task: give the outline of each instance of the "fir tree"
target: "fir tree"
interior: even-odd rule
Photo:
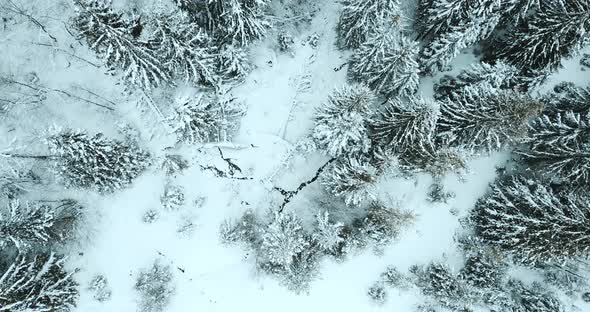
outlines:
[[[548,292],[544,289],[545,287],[537,283],[533,283],[531,287],[525,287],[521,281],[511,280],[508,284],[512,294],[512,298],[516,304],[512,311],[523,312],[564,312],[565,310],[559,300],[553,294]]]
[[[5,213],[0,213],[0,244],[6,240],[10,241],[19,249],[26,247],[32,244],[48,244],[63,241],[71,233],[77,214],[78,206],[76,202],[72,200],[64,200],[55,205],[40,203],[31,203],[21,204],[19,200],[11,200],[9,203]]]
[[[477,202],[473,215],[473,219],[475,223],[476,234],[490,244],[499,247],[506,252],[514,256],[516,261],[528,264],[534,264],[548,262],[562,262],[573,258],[587,256],[590,249],[590,226],[588,221],[590,217],[590,203],[587,198],[569,192],[557,194],[539,181],[517,176],[508,178],[493,185],[489,193]]]
[[[375,168],[357,156],[351,156],[336,161],[332,166],[332,170],[327,171],[323,177],[322,182],[328,191],[337,197],[341,197],[347,205],[357,206],[369,199],[373,199],[374,196],[372,188],[377,179],[377,172]]]
[[[563,182],[567,182],[579,186],[586,186],[590,181],[590,116],[568,111],[556,113],[553,117],[545,115],[538,118],[531,123],[529,134],[523,141],[529,148],[518,149],[517,153],[525,163],[527,167],[536,170],[548,178]]]
[[[309,245],[302,227],[301,220],[289,213],[281,213],[277,211],[272,214],[272,219],[267,227],[261,228],[261,237],[260,256],[271,264],[276,265],[283,268],[290,265],[295,261],[297,256],[303,252]]]
[[[504,59],[520,68],[543,69],[555,69],[561,66],[561,57],[570,57],[577,53],[588,38],[587,34],[590,28],[590,2],[583,0],[570,0],[566,1],[542,0],[538,11],[524,20],[517,28],[509,32],[499,44],[493,46],[497,49],[492,50],[489,58],[496,59]]]
[[[247,52],[242,47],[231,45],[224,45],[219,52],[216,58],[216,63],[217,71],[224,80],[231,81],[241,81],[247,74],[251,70]]]
[[[215,62],[216,52],[212,45],[213,43],[206,33],[195,24],[191,23],[183,18],[175,18],[171,16],[164,16],[156,19],[154,30],[150,37],[149,45],[157,54],[160,59],[164,60],[164,64],[171,76],[179,78],[187,82],[191,82],[195,84],[200,84],[216,86],[219,82],[219,78],[216,74]]]
[[[393,99],[388,101],[385,108],[375,119],[372,125],[372,137],[374,144],[381,146],[382,148],[394,151],[400,154],[432,154],[434,149],[433,145],[434,141],[435,129],[439,111],[436,103],[419,98],[410,98],[408,102],[403,102],[398,99]]]
[[[59,175],[68,187],[94,188],[102,193],[112,192],[128,185],[145,170],[150,163],[150,155],[136,146],[126,144],[123,142],[107,139],[101,133],[91,136],[84,131],[65,129],[50,135],[47,140],[50,149],[58,158],[56,169]]]
[[[583,116],[587,115],[590,110],[590,87],[583,88],[575,86],[573,83],[563,82],[555,86],[553,92],[549,93],[543,100],[545,104],[544,114],[548,115],[551,118],[555,118],[558,114],[562,114],[565,112],[569,112]]]
[[[406,37],[391,30],[381,28],[369,37],[355,52],[351,57],[350,64],[348,71],[349,76],[355,80],[360,81],[366,84],[377,93],[381,93],[388,97],[395,96],[408,96],[414,94],[417,90],[419,82],[419,71],[418,64],[415,59],[419,50],[416,42]]]
[[[139,311],[144,312],[156,312],[163,311],[165,307],[169,304],[171,296],[174,294],[175,289],[172,284],[173,280],[173,273],[170,266],[162,264],[156,261],[151,268],[141,271],[135,284],[135,288],[140,296],[139,307]]]
[[[176,99],[177,103],[173,113],[168,119],[173,131],[177,136],[179,142],[184,142],[190,144],[194,144],[214,142],[225,142],[230,141],[232,136],[237,130],[239,126],[239,119],[244,115],[244,110],[241,103],[237,102],[234,98],[222,95],[211,95],[202,93],[192,97],[180,97]]]
[[[318,213],[316,216],[316,220],[317,224],[316,229],[312,236],[312,237],[317,243],[319,247],[323,250],[327,252],[333,252],[343,244],[344,240],[341,234],[344,225],[340,223],[334,223],[330,220],[328,211],[324,211],[323,213]]]
[[[130,22],[124,19],[122,14],[114,11],[110,5],[110,1],[100,0],[76,0],[78,13],[73,22],[74,27],[79,31],[81,38],[85,39],[90,47],[103,58],[110,69],[121,73],[124,79],[133,85],[146,89],[151,89],[169,81],[170,77],[168,71],[155,51],[149,47],[147,43],[139,41],[132,37]]]
[[[463,147],[470,151],[475,153],[483,150],[489,152],[501,149],[526,135],[527,122],[541,111],[542,104],[526,96],[513,91],[500,90],[495,92],[487,83],[471,87],[466,87],[456,101],[445,100],[441,106],[441,113],[437,127],[438,136],[448,145]]]
[[[390,23],[394,26],[400,27],[402,22],[403,17],[399,8],[399,0],[342,0],[343,6],[337,28],[339,46],[346,48],[358,48],[369,38],[377,27],[384,21]]]
[[[370,121],[371,107],[374,97],[372,91],[366,87],[361,85],[352,85],[336,90],[329,97],[327,102],[317,110],[315,118],[315,127],[313,131],[313,137],[321,149],[325,150],[327,154],[336,157],[346,154],[350,154],[358,152],[368,152],[370,143],[367,126]]]
[[[363,220],[360,227],[360,234],[366,238],[376,249],[379,252],[388,244],[393,240],[397,238],[403,228],[413,223],[415,216],[413,213],[400,210],[396,208],[388,207],[379,202],[372,202],[369,207],[366,216]]]
[[[51,254],[34,257],[30,260],[19,254],[12,264],[0,271],[0,311],[37,311],[66,312],[74,310],[78,297],[77,285],[73,278],[71,273],[64,271],[63,266],[64,258]]]

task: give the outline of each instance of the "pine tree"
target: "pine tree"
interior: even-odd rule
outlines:
[[[230,141],[232,136],[237,130],[239,126],[239,119],[244,115],[244,109],[242,105],[233,98],[225,95],[213,95],[201,93],[192,97],[180,97],[176,99],[177,104],[172,114],[168,119],[173,131],[177,136],[179,142],[184,142],[190,144],[194,144],[214,142],[225,142]]]
[[[48,136],[47,141],[50,149],[58,158],[56,169],[58,174],[68,187],[92,188],[102,193],[109,193],[128,185],[147,168],[150,163],[150,155],[138,147],[119,141],[106,139],[101,133],[91,136],[85,132],[77,130],[64,129]]]
[[[314,119],[315,125],[313,132],[313,137],[320,148],[333,157],[338,157],[342,155],[368,151],[370,147],[370,141],[367,127],[370,120],[372,102],[374,101],[374,95],[372,91],[366,87],[361,85],[351,85],[335,90],[329,97],[327,102],[317,110],[316,115]]]
[[[176,0],[179,7],[189,13],[193,18],[210,32],[217,33],[220,39],[229,43],[235,42],[241,45],[246,45],[255,40],[262,38],[270,26],[270,23],[265,16],[264,11],[268,4],[268,0]]]
[[[400,209],[388,207],[379,202],[372,202],[367,210],[367,214],[360,225],[360,235],[366,238],[369,243],[373,244],[377,251],[379,251],[392,241],[398,237],[403,228],[413,223],[415,216],[413,213],[400,210]]]
[[[9,240],[19,249],[26,247],[32,244],[48,244],[62,241],[67,238],[71,231],[78,213],[76,210],[79,208],[76,202],[72,200],[64,200],[55,205],[40,203],[31,203],[21,204],[19,200],[11,200],[9,203],[5,213],[0,213],[0,244]]]
[[[466,87],[487,82],[492,89],[508,89],[513,87],[513,82],[516,78],[519,72],[517,68],[502,61],[500,61],[492,65],[483,62],[481,63],[472,64],[469,68],[462,70],[460,74],[455,77],[446,74],[439,82],[434,85],[434,98],[441,101],[447,99],[454,101],[459,100],[453,95],[461,94],[462,89]]]
[[[570,112],[584,116],[590,111],[590,87],[583,88],[575,86],[573,83],[563,82],[555,86],[553,92],[549,93],[543,100],[545,104],[544,113],[550,117],[553,118],[559,114],[563,114],[565,112]]]
[[[341,197],[347,205],[358,206],[367,200],[375,198],[372,189],[377,179],[377,172],[375,168],[357,156],[350,156],[336,161],[323,177],[322,182],[328,191],[337,197]]]
[[[151,89],[169,81],[170,79],[169,73],[154,49],[149,48],[147,43],[139,41],[132,37],[130,22],[124,19],[122,14],[114,11],[110,5],[110,0],[76,0],[78,13],[73,21],[73,26],[78,30],[81,38],[86,40],[89,46],[105,60],[107,66],[112,70],[121,73],[124,79],[133,85],[146,89]]]
[[[372,137],[374,144],[386,149],[394,151],[400,154],[432,154],[434,150],[434,137],[436,124],[439,112],[437,103],[436,103],[419,98],[411,97],[408,102],[403,102],[398,99],[393,99],[388,101],[384,110],[381,112],[372,125]]]
[[[247,52],[242,48],[238,46],[228,45],[224,45],[220,51],[216,58],[216,65],[218,73],[220,74],[222,78],[228,81],[241,81],[251,69]]]
[[[77,285],[71,274],[63,270],[63,263],[65,259],[53,254],[48,254],[35,257],[29,260],[25,256],[19,255],[12,264],[0,271],[0,311],[37,311],[66,312],[74,310],[78,297]]]
[[[316,216],[316,220],[317,224],[316,229],[312,236],[312,237],[317,243],[319,247],[323,250],[327,252],[334,252],[343,244],[344,240],[341,234],[344,225],[340,223],[333,223],[330,219],[328,211],[324,211],[323,213],[318,213]]]
[[[578,186],[586,186],[590,181],[590,116],[567,111],[557,113],[552,117],[543,115],[532,122],[530,128],[528,136],[522,140],[528,146],[517,151],[517,153],[525,163],[527,167],[533,169],[551,179]]]
[[[163,16],[156,19],[153,32],[150,37],[149,44],[150,48],[154,50],[158,57],[164,61],[164,65],[171,76],[196,84],[201,84],[215,86],[219,83],[219,77],[216,75],[215,60],[217,52],[212,47],[213,43],[206,33],[195,24],[188,21],[184,18],[176,18],[172,16]]]
[[[381,93],[388,97],[395,96],[408,96],[414,94],[417,90],[419,82],[419,71],[418,64],[415,59],[419,51],[417,43],[401,34],[396,33],[393,30],[381,28],[371,35],[355,52],[351,57],[348,75],[353,79],[364,83],[376,92]]]
[[[473,215],[476,234],[489,244],[497,246],[509,254],[514,256],[514,260],[527,264],[535,264],[547,262],[563,262],[574,258],[587,256],[590,249],[590,201],[586,198],[570,192],[556,194],[548,187],[539,181],[518,176],[514,176],[493,184],[488,194],[477,202]]]
[[[496,49],[491,51],[490,59],[505,59],[510,63],[520,68],[541,69],[555,69],[561,66],[561,57],[570,57],[577,53],[588,38],[588,32],[590,28],[590,2],[583,0],[570,0],[566,1],[542,0],[536,14],[528,17],[515,29],[507,34],[505,39],[499,44],[493,45]]]
[[[496,0],[483,0],[479,1],[463,0],[421,0],[418,9],[417,27],[421,38],[430,38],[434,40],[426,45],[420,56],[421,70],[430,73],[448,66],[453,59],[464,49],[489,36],[499,23],[502,17],[502,1]]]
[[[489,84],[485,83],[471,87],[466,87],[456,101],[445,100],[441,106],[441,113],[437,127],[438,136],[448,145],[463,147],[472,152],[476,153],[483,150],[489,152],[501,149],[526,135],[527,123],[531,118],[536,116],[542,110],[542,104],[520,93],[505,90],[495,91]]]
[[[282,213],[277,211],[272,214],[272,219],[267,227],[260,228],[262,241],[259,254],[263,259],[271,264],[284,268],[293,263],[298,255],[308,248],[309,244],[302,227],[301,220],[292,214],[288,213]]]
[[[554,294],[547,292],[546,287],[537,283],[533,283],[531,287],[525,287],[521,281],[511,280],[508,285],[512,294],[512,298],[516,304],[512,311],[521,312],[564,312],[565,310],[559,299],[556,298]]]
[[[140,295],[139,307],[139,311],[144,312],[156,312],[163,311],[164,309],[170,302],[171,297],[174,293],[175,289],[172,284],[173,280],[173,273],[170,266],[159,263],[161,262],[155,261],[151,268],[143,270],[140,272],[134,287]]]
[[[382,21],[390,23],[395,27],[401,27],[403,17],[399,7],[399,0],[342,0],[343,7],[337,28],[338,38],[338,44],[344,48],[358,48],[369,38]]]

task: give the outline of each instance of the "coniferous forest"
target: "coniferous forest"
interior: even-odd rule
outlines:
[[[100,312],[277,311],[523,312],[590,312],[590,0],[0,0],[0,312]]]

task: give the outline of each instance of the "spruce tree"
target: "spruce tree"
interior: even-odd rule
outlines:
[[[444,144],[465,148],[473,153],[484,151],[490,152],[503,149],[507,145],[512,144],[526,134],[528,120],[539,114],[542,109],[542,104],[525,95],[512,91],[503,90],[495,91],[489,84],[485,83],[476,86],[464,88],[456,101],[445,100],[441,106],[441,113],[437,127],[438,136]]]
[[[520,68],[537,69],[556,69],[561,66],[561,58],[566,57],[571,57],[579,51],[588,38],[588,32],[590,28],[590,2],[583,0],[569,0],[565,1],[547,0],[542,0],[536,14],[528,16],[516,29],[509,31],[503,40],[492,49],[489,58],[494,59],[504,59]]]
[[[331,170],[327,171],[323,177],[322,183],[328,191],[337,197],[341,197],[347,205],[358,206],[366,201],[374,198],[373,187],[377,179],[377,169],[358,156],[353,155],[339,160],[332,165]]]
[[[512,176],[491,186],[489,193],[478,201],[473,212],[473,218],[477,235],[489,244],[499,247],[507,253],[514,256],[514,260],[527,264],[533,264],[549,262],[559,263],[579,257],[589,257],[590,245],[590,201],[586,198],[570,192],[557,194],[540,181],[519,176]]]
[[[297,259],[295,258],[310,246],[302,227],[301,220],[292,214],[288,213],[282,213],[277,211],[272,214],[270,222],[267,227],[261,228],[261,243],[259,256],[263,257],[265,261],[283,268],[292,264]]]
[[[196,84],[202,84],[216,86],[219,82],[219,78],[216,74],[215,61],[217,51],[212,47],[213,43],[207,34],[195,24],[181,17],[177,18],[173,16],[161,16],[156,19],[153,32],[150,36],[149,44],[151,49],[155,51],[166,67],[171,76],[189,82]]]
[[[553,92],[550,93],[543,98],[545,105],[544,113],[550,117],[554,117],[565,112],[570,112],[584,116],[590,112],[590,87],[583,88],[575,86],[573,83],[563,82],[555,85]]]
[[[530,128],[528,136],[522,140],[526,144],[526,148],[519,149],[517,153],[525,163],[527,168],[533,169],[552,180],[567,183],[571,185],[586,187],[590,181],[590,116],[570,111],[558,112],[553,116],[543,115],[532,122]]]
[[[351,85],[335,90],[329,97],[327,102],[317,110],[314,120],[315,126],[312,134],[319,147],[329,155],[335,157],[359,152],[363,153],[368,151],[370,147],[369,133],[367,127],[370,121],[371,107],[375,98],[373,92],[363,85]]]
[[[150,155],[138,147],[119,141],[107,139],[101,133],[91,136],[84,131],[64,129],[48,136],[47,141],[50,149],[57,157],[56,171],[68,187],[92,188],[102,193],[108,193],[122,188],[128,185],[147,168],[150,163]]]
[[[19,250],[32,244],[49,244],[62,241],[68,237],[72,230],[78,213],[79,206],[74,200],[66,200],[60,201],[54,205],[50,203],[34,202],[23,204],[18,200],[11,200],[8,204],[5,212],[0,214],[0,245],[10,240]]]
[[[131,33],[131,22],[125,19],[122,14],[114,11],[108,1],[98,0],[77,0],[77,14],[73,21],[73,26],[80,33],[80,37],[86,41],[90,47],[104,60],[109,69],[122,74],[123,78],[131,84],[144,89],[150,89],[170,81],[170,75],[158,54],[145,42],[138,41]]]
[[[372,131],[371,135],[374,143],[384,149],[390,150],[400,154],[432,154],[434,150],[434,141],[436,124],[439,113],[439,108],[437,103],[420,98],[413,97],[406,102],[396,99],[389,100],[385,107],[375,119],[372,125]]]
[[[74,310],[78,299],[78,295],[77,284],[72,277],[72,274],[67,272],[63,269],[63,263],[65,259],[54,254],[47,254],[34,257],[28,257],[20,255],[10,264],[5,268],[0,268],[0,311],[45,311],[66,312]]]
[[[377,93],[381,93],[388,97],[397,96],[408,96],[414,94],[417,90],[419,82],[419,71],[418,64],[415,59],[419,50],[416,42],[393,30],[380,27],[380,29],[375,31],[355,52],[351,58],[348,73],[351,78],[355,80],[366,84]]]
[[[379,26],[382,21],[389,23],[394,27],[401,27],[403,17],[399,7],[399,0],[344,0],[340,1],[343,5],[337,28],[338,38],[338,44],[344,48],[358,48],[366,41]]]

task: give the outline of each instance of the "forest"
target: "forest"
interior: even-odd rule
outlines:
[[[0,312],[71,312],[116,311],[161,312],[216,311],[301,311],[500,312],[590,312],[590,0],[0,0]]]

